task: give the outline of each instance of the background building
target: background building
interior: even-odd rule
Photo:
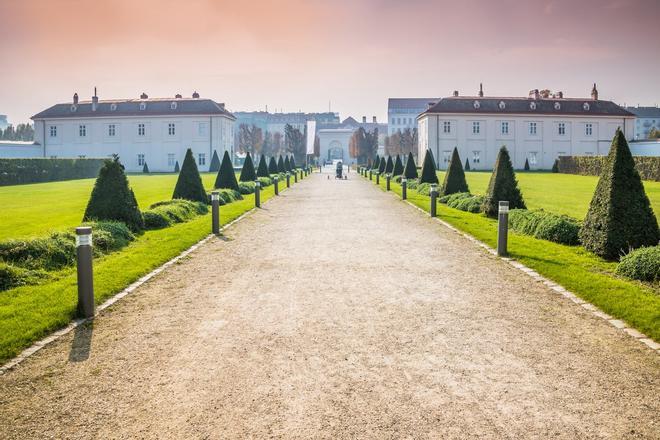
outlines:
[[[417,116],[428,109],[430,104],[439,101],[439,98],[388,98],[388,127],[389,131],[387,134],[392,135],[398,131],[403,132],[406,128],[410,129],[417,128]]]
[[[284,127],[288,124],[304,132],[307,121],[315,120],[317,128],[330,124],[336,124],[340,122],[339,114],[334,112],[314,113],[304,113],[300,112],[294,113],[271,113],[264,111],[247,112],[239,111],[232,114],[236,117],[236,131],[242,124],[249,125],[253,125],[261,129],[265,137],[266,132],[273,134],[278,133],[284,137]]]
[[[453,96],[442,99],[418,117],[419,131],[418,149],[421,162],[427,149],[431,149],[440,170],[447,167],[453,147],[457,147],[463,161],[469,158],[471,169],[492,169],[500,147],[504,145],[508,147],[514,167],[523,168],[526,159],[532,169],[550,169],[558,155],[603,155],[608,153],[615,130],[620,126],[628,140],[634,136],[634,115],[611,101],[599,100],[595,84],[590,98],[565,98],[562,92],[543,98],[536,89],[531,91],[528,97],[484,97],[482,89],[477,96],[459,96],[457,91]]]
[[[136,99],[99,100],[95,93],[91,101],[79,101],[77,93],[71,102],[55,105],[33,116],[35,127],[35,143],[40,146],[43,157],[106,157],[117,154],[128,171],[142,171],[145,161],[151,171],[172,172],[177,161],[181,164],[187,149],[191,147],[200,170],[208,170],[214,149],[221,156],[225,150],[233,154],[234,126],[235,117],[225,109],[224,103],[218,103],[210,99],[202,99],[196,91],[191,98],[184,98],[180,95],[170,98],[150,98],[144,93]]]
[[[349,116],[340,123],[334,124],[326,124],[317,131],[320,144],[320,155],[319,160],[322,162],[330,162],[334,160],[341,160],[346,164],[353,164],[357,163],[357,159],[350,157],[349,145],[352,134],[361,127],[366,131],[371,132],[378,128],[379,136],[379,144],[381,146],[388,131],[388,125],[378,122],[374,115],[369,122],[366,116],[361,117],[361,122]]]
[[[653,107],[638,107],[626,107],[626,110],[632,113],[636,116],[634,138],[639,140],[648,139],[652,129],[660,130],[660,110],[657,106]]]
[[[6,115],[0,115],[0,130],[3,130],[7,128],[9,124]]]

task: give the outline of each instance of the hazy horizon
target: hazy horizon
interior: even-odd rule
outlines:
[[[386,0],[347,1],[300,0],[242,3],[224,1],[190,0],[186,2],[147,0],[136,2],[125,0],[82,2],[74,0],[0,0],[0,46],[4,60],[0,67],[0,112],[16,125],[55,103],[69,102],[75,91],[86,101],[97,86],[100,99],[136,98],[144,91],[151,97],[190,96],[194,90],[227,106],[231,111],[271,110],[318,112],[328,111],[328,104],[343,117],[376,116],[385,123],[388,97],[444,97],[457,90],[462,94],[475,94],[481,81],[486,95],[525,96],[531,88],[546,88],[564,92],[566,97],[588,97],[592,84],[597,82],[601,98],[629,105],[655,105],[660,102],[658,53],[660,4],[657,0],[552,0],[512,1],[467,0],[460,2],[416,0],[401,2]]]

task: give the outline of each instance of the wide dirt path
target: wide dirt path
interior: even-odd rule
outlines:
[[[660,363],[657,354],[424,215],[350,173],[351,180],[339,182],[315,174],[226,231],[227,239],[215,239],[102,314],[93,324],[52,344],[0,378],[0,437],[7,438],[461,438],[660,438]]]

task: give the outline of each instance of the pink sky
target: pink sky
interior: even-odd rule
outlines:
[[[278,1],[172,0],[0,0],[0,112],[17,124],[52,104],[69,101],[76,90],[83,99],[88,99],[97,85],[100,98],[137,97],[143,90],[152,97],[165,97],[180,93],[187,97],[196,89],[202,96],[225,102],[230,110],[282,109],[286,111],[327,111],[329,102],[342,115],[386,117],[387,97],[446,96],[456,89],[465,94],[475,94],[481,81],[487,95],[524,96],[532,87],[564,91],[567,97],[588,96],[593,81],[598,83],[601,98],[636,106],[660,104],[660,0],[466,0],[456,1],[396,0],[282,0]]]

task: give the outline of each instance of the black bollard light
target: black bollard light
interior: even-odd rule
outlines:
[[[212,217],[212,233],[218,236],[220,231],[219,210],[219,192],[215,191],[211,193]]]
[[[407,199],[407,179],[404,177],[403,176],[401,180],[402,190],[402,199],[405,200]]]
[[[430,213],[431,217],[436,217],[437,213],[437,197],[438,193],[437,188],[437,184],[433,183],[430,187],[430,199],[431,197],[430,204],[431,202],[430,209]]]
[[[369,179],[370,181],[374,180],[372,178],[372,172],[373,171],[369,170]]]
[[[273,180],[274,180],[274,191],[275,195],[279,195],[279,187],[278,178],[276,175]]]
[[[79,317],[88,318],[93,317],[95,313],[92,260],[93,255],[92,242],[92,227],[76,227],[76,245],[77,267],[77,280],[78,294],[77,313]]]
[[[286,187],[289,188],[290,188],[290,172],[287,172],[286,175]]]
[[[298,183],[298,171],[296,170],[294,170],[294,183]]]
[[[380,174],[378,171],[376,174],[376,184],[379,185],[379,178]]]
[[[391,179],[391,175],[389,172],[386,176],[386,191],[390,191],[390,190],[391,184],[390,186]]]
[[[260,207],[260,196],[261,184],[259,180],[256,180],[255,183],[255,207],[258,208]]]
[[[498,212],[498,237],[497,252],[498,256],[507,256],[508,254],[507,246],[508,242],[508,225],[509,201],[499,201]]]

